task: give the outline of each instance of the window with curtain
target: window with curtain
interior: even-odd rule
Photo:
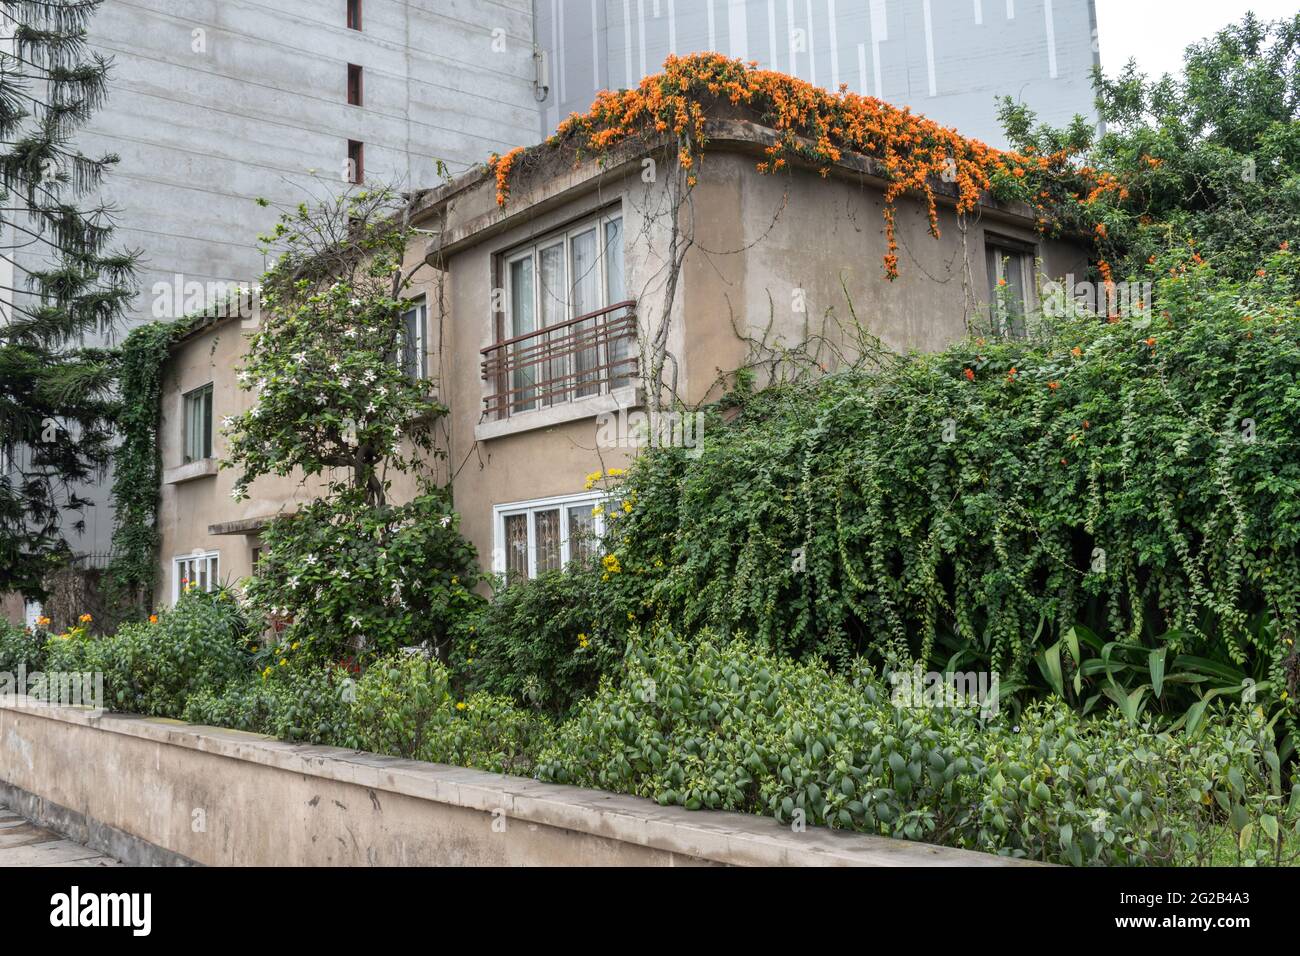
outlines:
[[[588,219],[503,256],[507,312],[502,332],[507,340],[555,327],[555,332],[529,338],[510,347],[512,360],[517,366],[510,374],[510,412],[527,411],[597,394],[616,385],[630,384],[631,376],[623,372],[616,383],[611,376],[610,362],[632,357],[635,343],[626,338],[608,342],[604,329],[612,315],[602,315],[569,325],[562,325],[626,299],[621,215],[614,212]]]
[[[989,286],[989,299],[991,315],[997,332],[1017,339],[1025,335],[1025,318],[1032,303],[1033,287],[1033,251],[1021,245],[1005,243],[986,237],[986,263]]]
[[[211,383],[184,394],[182,402],[183,408],[183,448],[184,462],[188,463],[212,457],[213,391],[213,387]]]
[[[509,581],[530,579],[549,571],[559,570],[573,561],[589,561],[593,559],[604,529],[601,494],[580,494],[495,507],[495,546],[498,557],[496,570],[505,574]]]
[[[206,592],[214,591],[219,585],[219,552],[210,552],[205,554],[191,555],[175,559],[173,579],[173,604],[188,589],[195,589]]]

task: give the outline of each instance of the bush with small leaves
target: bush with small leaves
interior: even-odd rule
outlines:
[[[1087,719],[1060,702],[1032,704],[1013,719],[1006,712],[981,716],[979,709],[905,706],[874,673],[859,663],[847,673],[830,673],[819,661],[797,662],[742,641],[717,642],[706,632],[688,645],[665,633],[634,642],[622,680],[605,678],[597,695],[581,704],[539,758],[540,779],[645,796],[667,805],[764,813],[794,825],[823,825],[1060,863],[1142,865],[1206,862],[1228,832],[1245,863],[1284,862],[1293,850],[1300,821],[1300,788],[1284,788],[1271,728],[1258,711],[1224,710],[1197,735],[1169,734],[1149,725],[1134,727],[1118,713]]]
[[[188,722],[267,734],[288,741],[347,747],[355,739],[350,706],[356,684],[341,668],[311,668],[278,671],[270,678],[252,675],[230,683],[219,689],[204,688],[188,698],[182,717]]]
[[[557,716],[567,712],[582,698],[595,691],[601,675],[614,669],[620,663],[626,646],[627,612],[601,579],[603,571],[576,562],[562,571],[555,571],[499,589],[493,601],[468,621],[452,650],[458,687],[505,696]]]
[[[352,712],[355,729],[355,745],[366,750],[420,760],[466,766],[502,773],[529,773],[534,757],[545,741],[549,726],[545,719],[517,708],[509,699],[479,693],[457,702],[453,697],[447,669],[441,662],[418,653],[400,652],[375,662],[358,683]]]
[[[28,627],[20,627],[0,620],[0,673],[10,673],[16,675],[21,668],[30,673],[41,669],[45,657],[44,646],[48,636],[43,631]]]

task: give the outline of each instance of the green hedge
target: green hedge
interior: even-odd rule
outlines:
[[[248,673],[252,656],[248,646],[253,635],[243,609],[227,590],[209,594],[195,591],[183,595],[175,608],[160,613],[153,622],[125,624],[115,634],[95,637],[80,628],[47,638],[44,667],[50,671],[103,673],[105,702],[107,708],[159,716],[180,717],[190,696],[204,689],[220,688]]]
[[[649,797],[662,804],[769,814],[794,825],[824,825],[1054,862],[1078,864],[1202,864],[1222,860],[1224,842],[1241,848],[1235,862],[1289,862],[1300,822],[1300,788],[1284,784],[1271,730],[1260,712],[1230,711],[1196,737],[1131,726],[1119,714],[1083,719],[1061,702],[1033,704],[1015,718],[1004,712],[981,719],[977,711],[958,708],[897,706],[889,690],[865,666],[837,675],[818,663],[801,663],[741,641],[720,642],[703,633],[687,644],[666,636],[636,644],[621,680],[605,679],[597,696],[583,703],[539,759],[541,779]]]
[[[42,669],[45,658],[45,643],[47,636],[43,633],[32,629],[16,626],[0,619],[0,673],[7,672],[16,675],[23,668],[29,673]]]
[[[575,562],[566,570],[544,573],[537,578],[499,587],[492,601],[464,627],[451,652],[458,684],[468,689],[507,697],[557,716],[567,713],[579,700],[595,691],[601,675],[609,672],[620,663],[626,646],[627,610],[612,599],[617,595],[601,581],[602,571]]]
[[[710,418],[698,457],[667,448],[641,456],[621,492],[636,502],[609,542],[622,570],[610,579],[616,599],[687,632],[703,627],[752,636],[792,656],[820,655],[845,667],[859,653],[878,663],[914,656],[930,664],[999,671],[1006,688],[1028,681],[1086,708],[1105,695],[1123,706],[1181,716],[1211,692],[1240,695],[1243,686],[1293,719],[1300,669],[1294,638],[1300,631],[1300,338],[1300,256],[1281,250],[1248,281],[1226,280],[1188,257],[1169,257],[1154,290],[1156,308],[1148,315],[1117,315],[1112,322],[1088,313],[1032,321],[1026,339],[969,339],[932,355],[874,355],[874,362],[732,398],[735,422]]]

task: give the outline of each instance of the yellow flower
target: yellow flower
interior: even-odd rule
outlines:
[[[78,619],[80,623],[85,624],[92,622],[93,619],[91,615],[87,613],[88,614],[82,614]]]
[[[453,576],[451,580],[451,584],[454,585],[458,585],[459,581],[458,576]]]
[[[149,623],[154,624],[158,624],[158,616],[155,614],[151,614],[149,618]]]
[[[611,468],[606,473],[608,477],[621,477],[625,475],[626,471],[620,468]]]
[[[584,649],[588,647],[590,643],[585,633],[580,633],[578,636],[578,644],[581,649]]]
[[[592,516],[598,516],[603,514],[604,510],[602,506],[597,506],[592,509]]]
[[[628,501],[624,501],[622,506],[624,513],[631,513],[633,509],[632,504]]]
[[[601,559],[605,570],[608,573],[616,574],[621,572],[621,566],[618,557],[612,554],[607,554]]]
[[[265,681],[272,673],[272,667],[268,666],[262,671],[262,677]]]
[[[456,703],[456,709],[459,711],[463,711],[467,709],[467,704],[462,701]]]
[[[287,665],[287,659],[283,658],[281,658],[278,665],[282,667]]]
[[[300,646],[300,642],[293,642],[290,649],[296,651],[299,647]]]

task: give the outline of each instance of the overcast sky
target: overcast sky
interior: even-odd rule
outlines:
[[[1183,50],[1190,44],[1198,41],[1239,20],[1250,10],[1265,21],[1292,16],[1300,9],[1298,0],[1096,0],[1100,53],[1103,69],[1108,76],[1114,76],[1129,58],[1135,58],[1143,71],[1153,76],[1166,72],[1177,73],[1181,67]]]

